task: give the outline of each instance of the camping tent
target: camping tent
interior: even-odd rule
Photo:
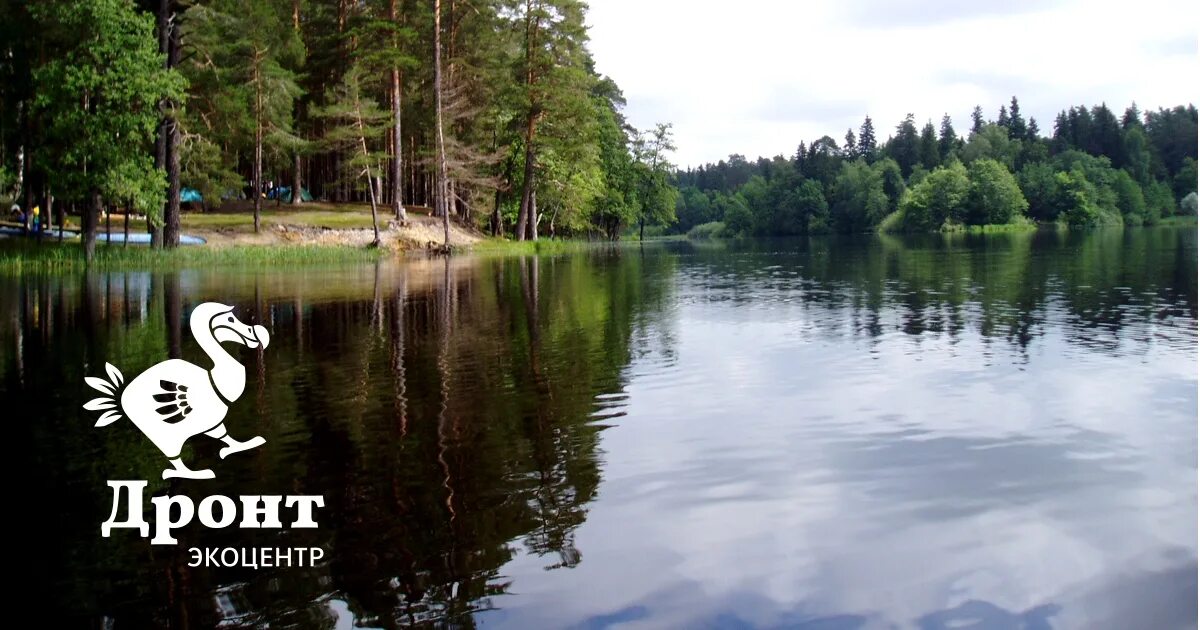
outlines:
[[[276,189],[283,203],[291,203],[292,199],[291,187],[284,186],[280,186]],[[306,188],[301,187],[301,200],[305,202],[312,202],[314,199]]]
[[[185,187],[181,189],[180,196],[180,201],[183,203],[203,203],[203,198],[200,192],[195,189]]]

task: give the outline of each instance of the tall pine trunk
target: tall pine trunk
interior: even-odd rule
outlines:
[[[255,140],[251,179],[253,186],[252,194],[253,200],[254,232],[259,234],[261,219],[262,166],[264,134],[264,100],[261,67],[265,51],[255,50],[252,68],[252,79],[254,94]]]
[[[292,196],[291,205],[298,206],[302,204],[302,177],[301,172],[302,166],[300,150],[293,151]],[[299,34],[301,30],[300,25],[300,0],[293,0],[293,28]],[[297,99],[295,107],[296,113],[296,119],[298,124],[303,112],[303,107],[299,98]],[[299,136],[299,126],[297,123],[297,133]]]
[[[299,151],[293,153],[293,170],[292,193],[292,198],[291,205],[296,206],[302,204],[301,157]]]
[[[252,168],[253,204],[254,232],[259,234],[261,219],[261,191],[263,140],[261,122],[256,123],[254,156]]]
[[[167,124],[164,117],[159,123],[157,130],[155,142],[155,168],[166,171]],[[151,239],[151,248],[161,248],[163,244],[163,229],[161,224],[156,225],[149,211],[146,217],[146,226]],[[166,202],[164,202],[161,212],[164,218],[166,213]]]
[[[164,215],[163,234],[163,243],[165,247],[170,248],[178,247],[180,243],[180,202],[181,194],[180,171],[180,157],[179,148],[181,141],[181,133],[177,121],[172,118],[169,122],[169,128],[166,156],[167,160],[168,196]]]
[[[91,263],[94,259],[99,216],[103,209],[101,196],[99,190],[93,190],[91,194],[90,204],[87,204],[82,214],[84,233],[83,244],[84,242],[85,259],[87,263]]]
[[[441,62],[441,0],[434,0],[434,79],[436,131],[437,169],[435,200],[436,210],[441,213],[444,232],[444,245],[448,250],[450,242],[449,211],[449,202],[447,198],[447,169],[444,140],[443,121],[442,69]]]
[[[366,178],[371,209],[374,239],[371,247],[378,247],[380,242],[376,187],[376,181],[371,172],[370,165],[370,156],[366,139],[366,132],[363,118],[361,101],[356,98],[354,103],[355,107],[356,124],[359,132],[359,140],[366,166]],[[379,191],[382,192],[382,186]]]
[[[522,193],[516,229],[517,240],[525,240],[529,233],[529,226],[532,222],[531,213],[533,206],[533,199],[535,168],[535,156],[532,147],[532,139],[534,131],[534,117],[531,112],[528,118],[526,134],[526,145]]]
[[[403,181],[402,158],[403,153],[401,76],[399,68],[393,65],[390,72],[390,102],[392,118],[392,136],[394,154],[390,164],[391,190],[391,202],[395,218],[399,223],[407,220],[406,211],[403,204]],[[398,20],[397,9],[397,0],[389,0],[388,11],[388,18],[395,26]],[[399,55],[397,39],[392,38],[393,54]]]
[[[159,51],[164,57],[164,67],[169,68],[169,39],[170,35],[168,19],[170,0],[160,0],[159,7],[156,17],[156,25],[159,42]],[[168,124],[166,113],[167,103],[161,100],[160,105],[163,115],[158,124],[155,141],[155,168],[166,170],[166,161]],[[146,221],[147,230],[150,235],[151,248],[157,249],[163,247],[163,229],[161,224],[155,225],[151,213],[147,212]],[[166,214],[166,202],[164,202],[161,212],[164,218]]]
[[[167,192],[167,200],[164,210],[162,234],[163,246],[169,248],[178,247],[180,240],[180,152],[181,135],[175,115],[175,103],[167,102],[164,121],[166,126],[165,149],[165,156],[168,181]],[[167,49],[167,69],[178,66],[181,51],[180,30],[178,25],[173,24],[175,16],[169,14],[173,11],[173,1],[163,0],[161,7],[162,12],[167,14],[166,25],[168,31],[166,39]]]
[[[537,35],[539,27],[538,20],[534,18],[532,0],[526,0],[525,20],[526,34],[525,49],[526,61],[525,75],[526,90],[530,100],[526,114],[525,129],[525,154],[524,179],[516,229],[517,239],[536,238],[536,205],[534,193],[534,176],[536,157],[534,146],[538,114],[538,105],[532,89],[536,82],[536,76],[533,66]]]

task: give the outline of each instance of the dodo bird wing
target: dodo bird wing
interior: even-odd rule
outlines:
[[[131,382],[122,395],[122,405],[132,418],[154,419],[169,424],[175,424],[189,418],[198,411],[207,411],[215,402],[224,412],[224,406],[215,395],[207,371],[186,361],[178,360],[168,360],[151,367]]]

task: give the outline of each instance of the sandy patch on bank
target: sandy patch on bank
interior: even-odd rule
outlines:
[[[373,230],[369,228],[354,228],[340,229],[306,225],[300,225],[264,220],[261,231],[257,234],[236,228],[223,228],[209,229],[197,228],[186,229],[187,233],[206,238],[209,246],[218,247],[242,245],[309,245],[366,247],[373,239]],[[444,241],[444,229],[439,218],[424,216],[410,216],[409,220],[403,227],[392,221],[380,228],[381,246],[397,252],[440,248]],[[463,227],[452,221],[450,227],[450,243],[452,247],[468,247],[480,241],[482,237],[478,232]]]

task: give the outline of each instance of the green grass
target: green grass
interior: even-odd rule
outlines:
[[[714,221],[697,225],[691,228],[687,233],[686,238],[690,240],[701,240],[718,239],[724,237],[726,229],[723,222]]]
[[[943,225],[942,232],[958,232],[970,234],[982,234],[1005,233],[1038,230],[1038,224],[1024,217],[1019,217],[1011,223],[1001,224],[967,225],[957,224],[949,229]]]
[[[618,244],[607,241],[561,240],[542,239],[535,241],[518,241],[496,238],[490,238],[477,242],[465,250],[472,253],[484,255],[555,255]]]
[[[108,270],[143,269],[172,269],[219,266],[234,267],[278,267],[303,265],[375,261],[385,254],[381,250],[362,247],[313,245],[256,245],[221,247],[199,246],[186,246],[173,250],[155,250],[142,246],[107,245],[98,242],[92,268]],[[0,274],[17,274],[37,272],[65,272],[87,269],[82,245],[78,243],[33,242],[10,239],[0,242]]]
[[[1154,224],[1156,226],[1179,226],[1184,227],[1197,225],[1197,215],[1174,215],[1169,217],[1164,217]]]
[[[309,208],[305,206],[300,210],[290,210],[285,206],[280,209],[264,209],[261,214],[261,223],[267,226],[279,224],[301,225],[337,229],[371,228],[372,224],[369,208],[342,205],[323,208]],[[185,213],[181,215],[181,226],[185,232],[190,229],[214,230],[253,231],[253,212],[211,212],[209,213]],[[384,227],[391,216],[390,211],[380,208],[380,222]]]

